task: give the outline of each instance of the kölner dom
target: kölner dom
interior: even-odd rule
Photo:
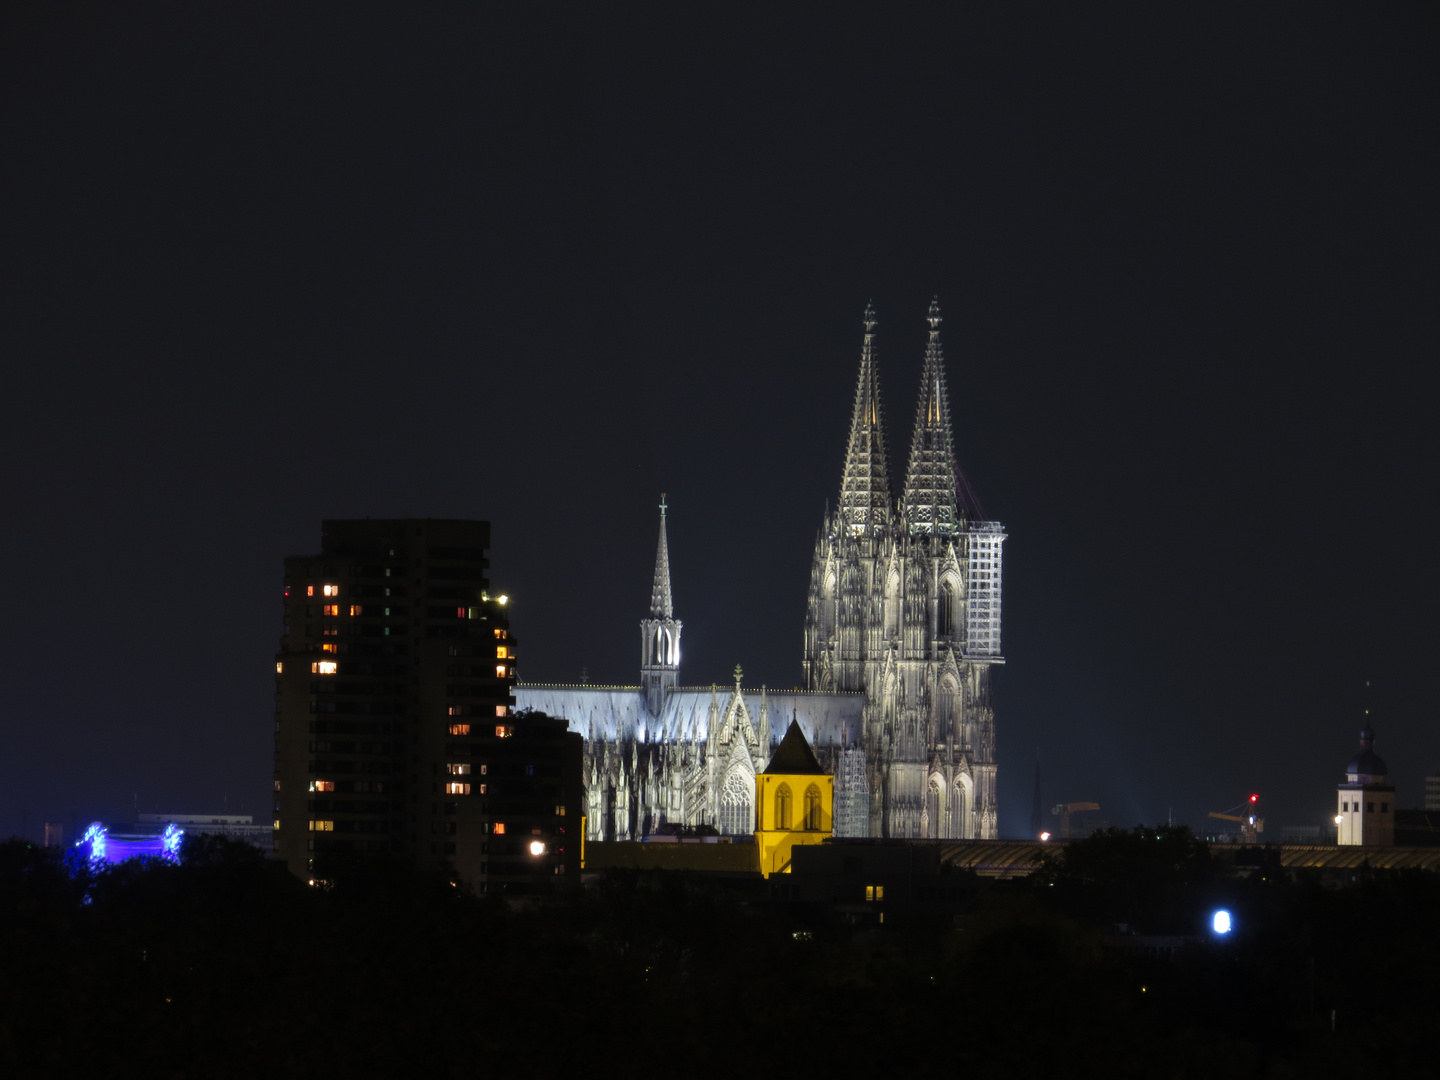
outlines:
[[[664,499],[648,618],[642,619],[640,684],[623,686],[518,684],[516,705],[564,718],[584,737],[587,812],[591,839],[637,839],[668,826],[714,826],[721,834],[752,835],[756,781],[794,718],[826,772],[835,776],[834,835],[855,837],[993,838],[997,836],[995,739],[990,684],[992,666],[1001,664],[1002,525],[978,519],[955,461],[938,303],[932,303],[912,442],[899,499],[892,500],[872,310],[866,309],[859,372],[836,510],[825,518],[816,544],[803,631],[804,691],[778,692],[744,687],[738,665],[731,684],[694,687],[679,684],[681,623],[673,613]]]

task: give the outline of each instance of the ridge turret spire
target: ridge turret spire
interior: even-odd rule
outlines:
[[[641,682],[651,716],[661,717],[669,694],[677,685],[682,623],[674,618],[669,566],[666,513],[668,506],[662,492],[660,505],[659,533],[649,617],[641,621],[642,649]]]
[[[668,506],[663,492],[659,506],[660,511],[659,534],[650,608],[651,618],[668,619],[673,618],[673,604],[668,556],[668,547],[666,525],[666,511]]]

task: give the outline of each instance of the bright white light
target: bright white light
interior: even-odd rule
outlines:
[[[1048,841],[1051,837],[1051,833],[1048,831],[1042,831],[1039,835],[1039,839],[1042,841]]]
[[[1343,820],[1343,816],[1338,814],[1334,817],[1334,822],[1337,826],[1342,824]]]
[[[545,854],[547,849],[545,842],[538,840],[533,840],[529,846],[529,850],[532,856],[539,856]]]
[[[1214,913],[1212,925],[1214,933],[1218,935],[1228,934],[1232,928],[1232,922],[1230,913],[1226,910],[1222,909]]]
[[[508,602],[508,595],[502,595],[497,598],[497,602],[502,605],[506,605]]]

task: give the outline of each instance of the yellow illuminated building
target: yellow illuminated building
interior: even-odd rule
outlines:
[[[761,874],[767,878],[774,873],[790,873],[792,849],[798,845],[817,844],[831,837],[833,831],[834,777],[823,772],[798,723],[793,720],[766,769],[756,776],[757,825],[755,834]]]

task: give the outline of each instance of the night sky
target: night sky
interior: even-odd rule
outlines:
[[[12,4],[0,18],[0,278],[5,605],[0,736],[0,834],[147,811],[268,813],[283,556],[318,551],[322,517],[472,517],[493,522],[492,584],[510,595],[526,680],[635,682],[661,493],[667,492],[676,613],[684,622],[682,683],[796,684],[814,536],[838,487],[867,299],[876,304],[894,483],[908,454],[929,298],[939,296],[960,464],[989,515],[1007,525],[1003,669],[995,680],[1002,834],[1028,831],[1037,750],[1045,802],[1097,800],[1111,823],[1190,822],[1261,792],[1271,829],[1326,820],[1368,704],[1403,807],[1422,803],[1424,770],[1438,766],[1435,430],[1440,164],[1440,19],[1430,4],[994,4],[833,12],[591,6],[497,17],[474,6],[228,4],[84,7]]]

